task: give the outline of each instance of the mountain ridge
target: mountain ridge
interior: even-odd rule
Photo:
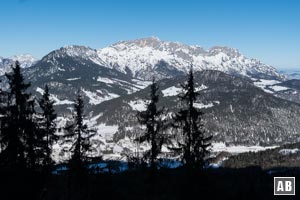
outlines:
[[[87,46],[73,45],[68,45],[52,51],[40,59],[45,61],[52,62],[56,66],[55,58],[69,56],[77,60],[88,60],[93,62],[98,65],[113,69],[139,79],[151,80],[154,75],[157,79],[173,77],[187,72],[192,64],[195,71],[210,70],[215,70],[222,71],[229,74],[245,76],[256,78],[283,80],[287,78],[278,72],[274,67],[263,63],[256,59],[246,57],[237,49],[224,46],[214,46],[206,50],[202,47],[198,45],[189,45],[179,42],[163,41],[156,37],[149,37],[132,40],[121,41],[100,49],[94,49]],[[13,59],[8,63],[4,64],[0,57],[0,69],[1,75],[8,71]],[[39,60],[27,59],[26,64],[21,60],[21,67],[30,67],[36,64]],[[18,55],[13,58],[17,59]]]
[[[160,71],[158,67],[163,60],[166,66],[172,66],[175,70],[185,73],[188,71],[191,63],[196,71],[207,70],[218,70],[226,73],[240,75],[256,77],[270,77],[281,80],[285,78],[277,72],[276,69],[255,59],[250,59],[243,55],[236,49],[228,47],[215,46],[207,50],[199,46],[193,45],[188,45],[177,42],[162,41],[156,37],[150,37],[133,40],[118,42],[107,47],[97,50],[99,55],[106,63],[109,67],[117,69],[122,72],[126,72],[126,68],[130,69],[133,75],[140,78],[149,79],[149,77],[146,77],[140,72],[147,71],[157,76],[156,71]],[[169,77],[170,74],[159,73],[162,78]]]
[[[19,55],[16,55],[9,58],[4,58],[0,56],[0,76],[5,74],[6,73],[11,71],[11,67],[17,60],[20,64],[21,68],[27,68],[32,66],[37,63],[38,59],[34,58],[32,55],[28,54],[23,54]]]

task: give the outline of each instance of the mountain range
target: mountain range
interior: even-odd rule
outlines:
[[[0,56],[0,75],[4,75],[5,73],[10,71],[11,69],[11,65],[14,64],[15,61],[19,61],[21,65],[21,68],[27,68],[33,66],[38,60],[31,55],[29,54],[22,54],[24,55],[13,56],[10,58],[4,58]]]
[[[181,74],[186,73],[192,64],[196,71],[207,70],[216,70],[235,75],[240,75],[257,78],[273,78],[281,80],[285,77],[277,72],[275,68],[269,65],[264,64],[255,59],[247,58],[236,49],[227,47],[216,46],[206,50],[199,46],[192,46],[176,42],[170,42],[162,41],[155,37],[150,37],[128,41],[122,41],[101,49],[94,49],[83,46],[66,46],[51,52],[42,58],[39,62],[51,62],[54,66],[56,63],[56,59],[67,56],[71,57],[79,62],[90,61],[98,65],[107,67],[129,75],[135,78],[151,80],[153,75],[160,78],[172,77]],[[15,56],[9,59],[4,59],[0,57],[0,68],[9,67],[14,60],[19,60],[23,67],[29,67],[37,63],[36,59],[29,55],[24,55],[20,56]]]
[[[298,80],[288,80],[286,76],[280,73],[273,67],[251,58],[247,58],[236,49],[216,46],[206,50],[199,46],[192,46],[176,42],[166,42],[154,37],[135,40],[119,42],[108,47],[100,49],[94,49],[83,46],[67,46],[53,51],[38,60],[29,55],[7,59],[0,58],[0,76],[2,87],[7,87],[3,74],[10,71],[9,67],[15,60],[19,60],[26,79],[32,83],[30,90],[33,95],[40,97],[43,92],[44,84],[48,85],[58,113],[58,126],[62,128],[72,114],[75,94],[79,88],[83,91],[86,111],[86,122],[97,129],[98,134],[93,138],[93,145],[96,150],[96,156],[105,152],[112,155],[120,155],[125,152],[134,151],[136,147],[132,140],[141,130],[137,123],[135,115],[139,111],[145,109],[146,98],[149,91],[148,86],[153,76],[159,81],[161,100],[159,105],[169,108],[165,116],[170,118],[181,106],[176,96],[181,92],[180,85],[186,78],[186,73],[193,64],[197,89],[200,93],[199,101],[196,106],[204,111],[205,115],[204,119],[207,132],[214,135],[214,142],[221,142],[230,145],[278,145],[296,141],[299,141],[300,121],[298,117],[300,113],[300,84]],[[55,144],[56,156],[62,153],[63,144]],[[140,148],[147,148],[146,144]]]

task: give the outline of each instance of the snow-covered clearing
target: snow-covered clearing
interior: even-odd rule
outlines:
[[[170,87],[166,89],[162,90],[163,96],[176,96],[182,92],[182,88],[180,87],[173,86],[171,87]],[[198,92],[202,90],[207,89],[207,86],[206,86],[202,84],[201,86],[195,87],[195,91]]]
[[[162,90],[163,95],[166,96],[175,96],[181,93],[182,89],[183,88],[179,88],[177,87],[174,86],[170,87],[164,90]]]
[[[80,80],[82,78],[78,77],[80,78],[71,78],[65,80],[69,81]]]
[[[128,103],[132,108],[134,110],[138,111],[142,111],[146,110],[146,105],[147,101],[143,100],[136,100],[132,101],[128,102]]]
[[[275,80],[257,79],[259,80],[255,79],[251,79],[254,81],[254,85],[262,89],[266,92],[269,93],[273,93],[273,91],[272,91],[267,88],[267,86],[271,86],[282,82]]]
[[[199,92],[199,91],[209,88],[207,86],[202,84],[201,86],[195,87],[195,91]]]
[[[273,85],[275,86],[272,86],[268,87],[275,91],[277,92],[278,91],[282,91],[291,89],[283,86]]]
[[[297,148],[293,149],[281,149],[279,152],[280,154],[285,155],[295,154],[299,152],[299,149]]]
[[[112,84],[115,82],[111,80],[112,79],[102,77],[98,77],[97,80],[98,82],[109,83],[107,84]]]
[[[58,99],[56,95],[50,94],[50,99],[54,101],[55,102],[54,105],[63,105],[70,104],[74,104],[74,102],[66,99],[67,100],[62,100]],[[40,93],[42,95],[44,94],[44,90],[38,87],[37,86],[36,92]]]
[[[119,97],[119,95],[112,93],[102,94],[104,93],[100,90],[97,90],[97,93],[86,90],[82,89],[84,90],[82,90],[89,99],[89,103],[93,105],[96,105],[102,103],[104,101],[106,101]]]
[[[254,152],[263,151],[269,149],[277,148],[279,146],[264,146],[266,147],[260,146],[245,146],[241,145],[233,146],[226,146],[225,143],[213,143],[211,148],[213,152],[221,152],[223,151],[228,152],[234,154],[242,153],[247,152]]]
[[[205,108],[209,108],[214,106],[213,103],[205,104],[207,105],[200,103],[195,103],[193,104],[194,106],[195,107],[200,109]]]

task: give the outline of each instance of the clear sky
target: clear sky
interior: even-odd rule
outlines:
[[[158,36],[161,40],[178,41],[183,43],[199,45],[207,48],[217,45],[227,46],[237,48],[246,56],[256,58],[277,68],[300,68],[300,1],[295,0],[176,0],[44,0],[0,0],[0,56],[7,57],[18,54],[29,53],[36,57],[40,58],[51,51],[65,45],[77,44],[89,46],[93,48],[102,48],[118,41],[153,36]]]

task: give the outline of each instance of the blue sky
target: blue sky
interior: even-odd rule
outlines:
[[[0,7],[0,56],[9,57],[16,54],[29,53],[40,58],[52,50],[71,44],[85,45],[95,48],[101,48],[121,40],[135,39],[151,36],[156,36],[163,40],[183,42],[189,44],[196,44],[207,48],[217,45],[228,46],[240,49],[246,56],[255,58],[279,68],[300,68],[300,1],[294,0],[185,0],[173,0],[0,0]]]

